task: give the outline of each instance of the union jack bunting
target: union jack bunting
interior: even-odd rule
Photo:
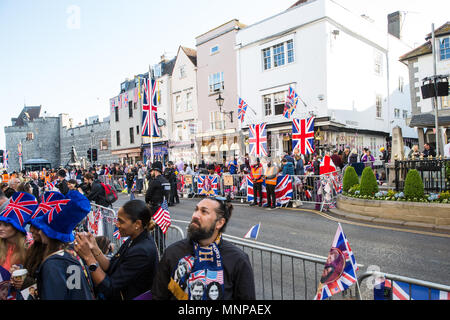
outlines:
[[[160,227],[164,234],[166,233],[168,229],[171,224],[171,218],[168,209],[167,201],[165,200],[164,200],[161,206],[155,213],[153,216],[153,218],[156,224]]]
[[[243,99],[239,98],[238,105],[238,119],[242,121],[240,122],[243,123],[246,112],[248,106],[246,102]]]
[[[250,155],[257,156],[257,157],[264,156],[268,156],[267,149],[267,138],[266,123],[259,124],[253,124],[249,126],[249,137]]]
[[[219,183],[218,178],[220,178],[216,175],[209,176],[207,175],[199,175],[197,179],[198,191],[199,195],[218,195],[219,193],[218,187]]]
[[[155,79],[148,80],[150,79],[144,79],[143,91],[144,93],[142,106],[143,110],[142,125],[142,130],[141,135],[144,137],[150,137],[150,133],[153,137],[160,137],[161,135],[160,128],[158,127],[157,108],[156,83]]]
[[[347,289],[357,281],[356,272],[358,269],[355,257],[351,249],[347,239],[340,224],[338,224],[338,228],[322,275],[319,285],[317,293],[314,299],[317,300],[323,300],[331,296]]]
[[[283,116],[288,119],[291,117],[297,106],[299,98],[298,97],[297,93],[290,87],[289,86],[288,96],[287,94]]]
[[[22,225],[28,220],[29,220],[33,213],[36,209],[38,204],[37,200],[32,196],[25,193],[20,193],[18,196],[14,197],[14,195],[11,197],[9,202],[5,209],[0,214],[2,217],[6,218],[13,213],[16,217],[18,222]]]
[[[315,149],[314,140],[314,122],[315,118],[312,117],[308,119],[293,119],[292,134],[292,141],[293,151],[297,148],[299,149],[300,153],[304,155],[309,154],[313,154]]]
[[[70,200],[71,199],[64,199],[64,195],[54,192],[47,192],[42,195],[41,200],[38,207],[36,211],[31,218],[32,220],[40,215],[46,214],[52,210],[54,208],[56,208],[56,212],[59,213],[62,211],[62,206],[64,206],[68,204]],[[52,219],[53,218],[49,218],[49,224]]]

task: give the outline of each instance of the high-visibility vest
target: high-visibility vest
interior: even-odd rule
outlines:
[[[265,174],[266,178],[265,180],[266,184],[272,185],[276,185],[277,179],[276,175],[274,178],[270,179],[267,178],[267,176],[271,176],[274,175],[277,169],[275,166],[271,166],[266,169],[266,173]]]
[[[260,166],[256,167],[256,169],[254,165],[251,169],[252,177],[258,183],[264,182],[263,181],[262,173],[263,175],[262,167]]]
[[[7,174],[3,174],[2,177],[2,182],[8,183],[9,181],[9,175]]]

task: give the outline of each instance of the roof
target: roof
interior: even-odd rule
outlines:
[[[289,7],[289,9],[297,6],[302,4],[306,2],[308,2],[308,0],[300,0],[296,2],[296,3]]]
[[[432,52],[431,41],[429,41],[409,52],[401,56],[399,60],[401,61],[410,60],[410,59],[429,54],[433,53]]]
[[[166,75],[166,74],[170,76],[172,75],[173,69],[175,65],[176,59],[176,57],[169,61],[165,62],[162,63],[162,75]]]
[[[437,29],[435,31],[435,37],[439,37],[443,36],[448,35],[450,34],[450,21],[447,21],[446,23]],[[430,32],[425,39],[428,40],[432,38],[432,34]]]
[[[430,128],[434,128],[435,126],[435,115],[430,113],[423,113],[425,114],[421,114],[413,115],[410,122],[409,127]],[[450,116],[439,116],[438,118],[439,126],[450,126]]]
[[[13,126],[23,126],[25,122],[23,120],[32,121],[35,119],[39,118],[41,109],[41,106],[24,106],[24,107],[21,112],[17,118],[12,118]]]
[[[194,65],[197,66],[197,51],[194,49],[189,48],[182,46],[179,47],[185,52],[185,53]]]

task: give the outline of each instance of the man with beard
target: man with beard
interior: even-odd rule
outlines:
[[[169,182],[167,180],[162,174],[162,163],[158,161],[154,162],[150,170],[150,176],[149,185],[145,197],[145,202],[150,206],[152,217],[160,207],[164,200],[169,201],[171,187]],[[160,255],[162,255],[165,245],[165,237],[160,227],[156,225],[155,230],[155,236],[154,236],[157,246]]]
[[[197,204],[188,228],[188,237],[169,246],[162,256],[152,290],[154,300],[188,300],[199,299],[198,292],[194,290],[199,281],[205,286],[213,281],[218,283],[219,296],[226,300],[255,300],[255,288],[253,271],[247,254],[231,243],[223,239],[222,235],[232,214],[233,205],[224,198],[217,197],[203,199]],[[179,279],[175,276],[181,273],[177,271],[183,260],[193,266]],[[205,300],[210,297],[203,291],[201,299]]]

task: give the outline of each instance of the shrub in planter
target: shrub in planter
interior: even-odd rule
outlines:
[[[363,171],[362,173],[360,185],[360,191],[361,195],[372,196],[374,196],[378,191],[378,186],[376,178],[373,171],[371,167],[366,167]]]
[[[358,184],[354,185],[349,189],[348,194],[353,195],[357,194],[356,192],[360,190],[360,186],[361,185]]]
[[[343,179],[343,191],[346,192],[352,187],[359,184],[359,179],[354,167],[350,166],[348,166],[345,171]]]
[[[408,171],[405,181],[404,191],[405,197],[409,199],[418,198],[423,198],[424,196],[424,188],[422,180],[418,171],[414,169]]]

